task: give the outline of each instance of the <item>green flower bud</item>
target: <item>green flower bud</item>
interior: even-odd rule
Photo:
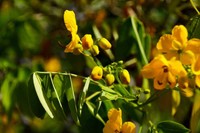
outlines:
[[[91,78],[94,80],[100,80],[102,78],[103,74],[103,69],[101,67],[97,66],[95,66],[92,71],[91,74]]]
[[[99,41],[99,46],[104,50],[110,49],[112,46],[110,42],[105,38],[101,38]]]
[[[125,69],[123,69],[120,73],[120,79],[123,84],[129,84],[130,82],[130,76],[129,72]]]
[[[109,86],[113,84],[115,80],[115,78],[113,74],[107,74],[105,78],[106,82]]]

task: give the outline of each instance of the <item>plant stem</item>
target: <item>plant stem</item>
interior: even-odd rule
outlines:
[[[199,16],[200,14],[200,12],[199,11],[195,5],[196,4],[192,1],[194,0],[190,0],[190,4],[191,3],[193,7],[196,11],[198,14]]]
[[[101,91],[98,91],[94,93],[86,98],[85,101],[89,101],[90,100],[101,93]]]

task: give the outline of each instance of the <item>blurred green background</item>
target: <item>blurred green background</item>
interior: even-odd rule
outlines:
[[[73,73],[84,75],[88,75],[88,65],[86,59],[82,56],[75,56],[72,54],[65,54],[63,46],[65,46],[69,41],[69,33],[65,27],[63,20],[63,13],[66,9],[75,11],[78,27],[78,34],[83,35],[87,33],[94,35],[93,26],[96,26],[104,37],[111,41],[113,45],[118,37],[118,33],[120,30],[120,25],[123,20],[128,17],[128,9],[132,8],[135,14],[144,24],[146,32],[150,34],[153,47],[163,33],[171,32],[172,27],[176,24],[181,24],[186,25],[191,17],[197,14],[188,0],[0,0],[0,84],[1,88],[0,99],[0,132],[5,133],[42,133],[46,132],[51,133],[76,133],[80,132],[78,127],[73,122],[69,114],[69,119],[67,123],[63,123],[46,117],[42,120],[33,116],[28,103],[26,94],[28,89],[27,84],[29,78],[32,72],[37,71],[67,71]],[[81,86],[80,82],[76,80],[74,85]],[[136,79],[136,83],[140,84],[140,80]],[[103,60],[106,65],[108,62]],[[134,69],[134,66],[128,69]],[[198,0],[194,1],[198,4]],[[132,57],[126,57],[130,59]]]

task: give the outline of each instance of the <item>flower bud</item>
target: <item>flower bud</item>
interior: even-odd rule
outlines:
[[[99,46],[104,50],[110,49],[111,47],[111,43],[105,38],[101,38],[99,41]]]
[[[129,84],[130,82],[130,76],[129,72],[125,69],[123,69],[120,73],[120,79],[123,84]]]
[[[115,78],[113,74],[107,74],[105,78],[106,82],[109,86],[113,84],[115,80]]]
[[[73,54],[78,55],[82,53],[83,49],[82,45],[81,44],[77,44],[74,48],[73,50]]]
[[[100,80],[102,78],[103,74],[103,69],[101,67],[97,66],[95,66],[92,71],[91,74],[91,78],[94,80]]]
[[[92,47],[93,44],[93,40],[91,35],[90,34],[86,34],[81,38],[83,49],[85,49],[86,50]]]
[[[99,49],[97,45],[93,45],[90,50],[93,56],[95,56],[99,54]]]

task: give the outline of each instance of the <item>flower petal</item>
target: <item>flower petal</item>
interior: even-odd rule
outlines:
[[[122,133],[136,133],[136,127],[134,123],[132,122],[125,122],[122,126]]]
[[[193,63],[191,68],[194,74],[196,75],[200,75],[200,57],[199,55],[194,63]]]
[[[77,44],[79,43],[80,39],[78,35],[74,32],[72,32],[72,38],[71,42],[67,45],[64,51],[65,52],[73,52],[74,49]]]
[[[189,50],[186,51],[185,51],[181,54],[180,58],[180,62],[181,61],[183,65],[191,65],[195,60],[195,56],[193,52]]]
[[[174,75],[170,72],[168,72],[168,82],[170,86],[170,88],[174,88],[176,84],[176,76]]]
[[[157,77],[154,78],[154,88],[158,90],[161,90],[165,88],[167,83],[167,73],[161,72],[160,72]]]
[[[76,24],[76,20],[75,15],[73,11],[65,10],[64,15],[64,22],[66,27],[68,31],[77,33],[78,27]]]
[[[196,85],[199,87],[200,87],[200,75],[196,75],[195,80]]]
[[[183,45],[183,48],[187,47],[186,46],[186,42],[188,41],[187,36],[188,38],[188,33],[186,28],[184,27],[186,26],[180,25],[176,25],[172,30],[172,36],[175,38],[177,38],[175,39]]]
[[[156,46],[156,47],[160,52],[164,53],[171,49],[172,45],[173,38],[170,34],[166,34],[162,36],[161,36]]]
[[[200,52],[200,39],[194,38],[192,40],[191,38],[188,42],[188,46],[187,44],[186,50],[190,50],[196,54],[199,54]]]
[[[112,108],[114,109],[110,109],[108,113],[108,117],[109,121],[116,123],[118,125],[119,125],[120,128],[122,125],[122,113],[120,108],[119,110]]]

